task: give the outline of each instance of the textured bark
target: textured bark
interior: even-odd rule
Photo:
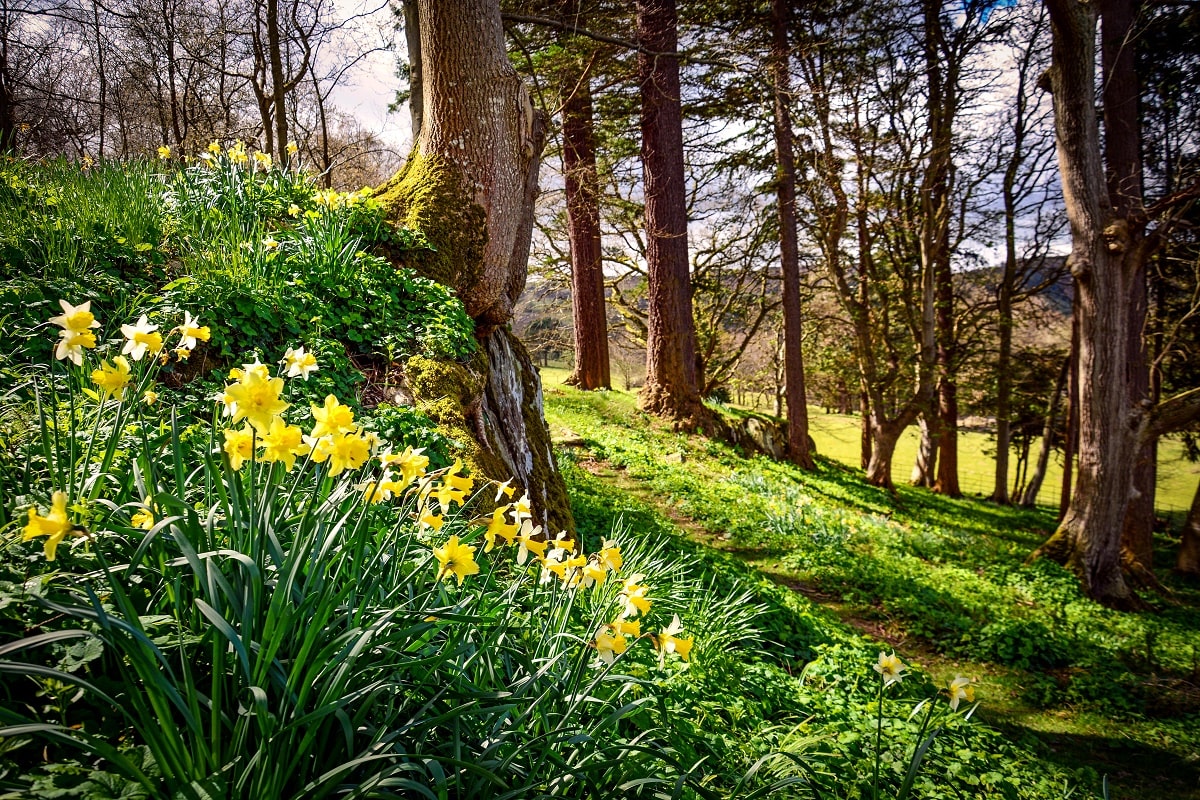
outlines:
[[[274,117],[274,149],[270,145],[271,138],[268,134],[267,152],[271,153],[281,162],[285,159],[288,136],[286,105],[286,88],[284,75],[283,54],[279,18],[278,0],[266,0],[266,13],[268,56],[272,90],[271,101]]]
[[[1198,485],[1187,517],[1181,535],[1181,543],[1175,570],[1181,573],[1200,577],[1200,485]]]
[[[1131,466],[1135,452],[1137,421],[1131,407],[1127,380],[1129,320],[1128,297],[1146,246],[1138,229],[1126,218],[1117,216],[1106,185],[1094,98],[1096,83],[1094,61],[1097,11],[1094,5],[1076,0],[1047,0],[1053,35],[1050,80],[1054,103],[1058,155],[1065,205],[1072,232],[1071,270],[1077,279],[1080,375],[1078,484],[1066,515],[1056,533],[1038,552],[1068,565],[1080,578],[1087,593],[1093,598],[1114,606],[1128,606],[1135,601],[1124,578],[1121,563],[1121,530],[1132,489]]]
[[[1068,360],[1069,365],[1067,399],[1066,426],[1063,461],[1063,472],[1057,521],[1061,524],[1066,515],[1073,494],[1074,470],[1079,437],[1079,305],[1078,285],[1073,280],[1072,287],[1072,321]]]
[[[913,486],[932,487],[936,479],[936,467],[938,455],[938,442],[936,418],[932,426],[927,420],[927,415],[923,414],[918,420],[919,434],[918,449],[910,480]]]
[[[685,422],[696,422],[705,416],[697,385],[696,364],[696,339],[692,309],[688,253],[679,68],[677,56],[677,20],[674,0],[637,0],[638,68],[642,111],[641,120],[648,283],[647,375],[638,403],[646,411]]]
[[[592,102],[589,79],[586,74],[576,72],[565,76],[562,86],[563,158],[572,276],[572,307],[574,327],[575,369],[568,382],[586,391],[611,387],[610,365],[602,263],[599,198]]]
[[[777,166],[777,194],[783,298],[784,352],[787,413],[787,441],[786,452],[788,459],[805,469],[812,469],[815,465],[809,446],[808,422],[804,367],[802,353],[802,317],[796,211],[795,173],[792,128],[789,106],[790,94],[787,0],[772,0],[772,22],[773,34],[771,68],[774,93],[774,129]]]
[[[954,497],[960,496],[957,463],[957,403],[954,302],[950,256],[950,205],[954,174],[952,153],[953,143],[953,124],[957,109],[957,64],[955,60],[945,58],[939,43],[946,37],[941,20],[942,3],[937,0],[923,0],[927,95],[927,113],[930,151],[922,188],[922,215],[921,250],[923,270],[932,271],[937,335],[936,359],[938,367],[936,425],[928,419],[936,433],[938,449],[936,481],[933,486],[934,491]]]
[[[412,134],[414,142],[419,138],[423,120],[423,85],[420,40],[419,10],[417,0],[402,0],[403,22],[409,67],[409,85],[410,96],[409,100]]]
[[[413,358],[407,365],[410,384],[432,418],[464,443],[466,460],[476,472],[499,481],[511,477],[527,491],[549,529],[574,529],[564,487],[555,463],[541,407],[541,390],[537,372],[520,343],[503,327],[525,282],[539,163],[546,125],[506,57],[498,4],[493,0],[418,0],[423,111],[419,135],[406,167],[378,192],[394,221],[423,231],[434,247],[412,256],[412,266],[454,288],[475,322],[481,351],[468,366]]]

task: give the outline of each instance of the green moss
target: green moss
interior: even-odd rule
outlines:
[[[402,170],[380,188],[375,195],[387,210],[388,219],[398,226],[417,231],[429,242],[430,248],[390,254],[397,261],[438,282],[460,290],[475,283],[482,269],[484,249],[487,240],[485,211],[480,205],[469,200],[472,196],[459,169],[451,163],[437,156],[414,151]]]

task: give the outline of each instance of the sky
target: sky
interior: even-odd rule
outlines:
[[[363,14],[367,15],[354,21],[356,32],[374,45],[394,41],[399,48],[395,50],[377,50],[358,63],[332,93],[331,100],[338,109],[356,117],[362,125],[404,155],[411,145],[411,119],[406,105],[394,113],[388,113],[388,107],[394,98],[399,83],[395,75],[397,57],[403,57],[403,34],[392,29],[392,16],[387,3],[376,0],[333,0],[338,16],[343,19]]]

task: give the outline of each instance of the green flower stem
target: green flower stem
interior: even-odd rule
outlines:
[[[879,788],[879,780],[881,753],[881,740],[882,720],[883,716],[882,707],[883,693],[885,685],[885,680],[881,673],[879,680],[879,687],[877,699],[877,720],[873,784],[872,796],[874,800],[878,800]]]

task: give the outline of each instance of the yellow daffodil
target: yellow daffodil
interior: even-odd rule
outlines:
[[[153,512],[147,508],[143,508],[134,513],[131,518],[131,524],[135,527],[145,530],[152,529],[156,521]]]
[[[620,552],[620,548],[614,540],[605,540],[601,550],[598,555],[599,562],[607,569],[614,571],[619,571],[623,564],[623,558]]]
[[[531,518],[531,506],[529,497],[527,491],[518,500],[513,503],[512,510],[514,522],[519,523]]]
[[[143,403],[148,406],[152,406],[159,400],[159,394],[151,389],[147,389],[142,396]]]
[[[497,488],[497,492],[494,499],[494,502],[499,503],[502,497],[509,499],[512,498],[516,488],[512,486],[512,479],[508,480],[503,482],[494,482]]]
[[[122,356],[115,356],[111,365],[108,361],[101,362],[100,368],[92,371],[91,380],[103,391],[103,400],[111,396],[118,400],[123,400],[124,392],[131,382],[131,370],[128,361]]]
[[[599,561],[589,560],[582,568],[581,577],[581,582],[584,588],[601,586],[605,582],[607,575],[607,570]]]
[[[329,476],[335,477],[347,469],[357,469],[363,465],[370,456],[369,444],[365,438],[355,432],[346,433],[338,432],[319,439],[313,444],[312,436],[307,438],[312,447],[312,457],[314,462],[323,463],[328,460],[330,467]]]
[[[83,356],[83,349],[92,349],[96,347],[96,336],[90,331],[62,330],[55,352],[55,358],[59,360],[68,359],[77,366],[82,366]]]
[[[68,520],[66,506],[67,494],[57,490],[53,495],[51,509],[45,517],[39,515],[36,506],[29,509],[27,524],[23,530],[22,541],[26,541],[42,536],[48,537],[43,548],[47,561],[54,561],[58,545],[68,534],[81,535]]]
[[[538,540],[534,538],[541,534],[542,530],[541,526],[533,526],[530,520],[522,521],[520,532],[517,537],[519,547],[516,559],[519,565],[524,565],[531,554],[538,559],[542,559],[546,556],[547,542]]]
[[[882,676],[885,686],[901,680],[906,667],[900,659],[893,653],[889,655],[881,651],[879,654],[878,661],[873,668]]]
[[[214,155],[220,155],[222,151],[222,147],[220,143],[214,140],[209,144],[207,148],[208,152]]]
[[[566,531],[560,531],[557,537],[549,542],[555,549],[573,552],[575,548],[575,540],[568,538]]]
[[[171,154],[171,148],[166,145],[162,145],[157,148],[157,153],[160,160],[165,160],[169,158]]]
[[[395,491],[396,483],[392,480],[390,471],[385,471],[379,480],[366,482],[356,487],[363,491],[365,502],[373,504],[387,501],[391,499]]]
[[[424,506],[418,517],[418,520],[422,527],[428,526],[436,530],[440,530],[444,523],[444,518],[432,512],[431,507]]]
[[[176,357],[179,361],[185,361],[189,358],[191,351],[187,348],[183,348],[181,347],[174,350]]]
[[[295,141],[289,141],[286,145],[286,150],[289,155],[295,155],[298,151],[298,146]]]
[[[311,353],[305,351],[305,346],[294,349],[289,348],[285,353],[283,359],[287,377],[291,378],[299,377],[307,381],[311,373],[319,369],[315,356]]]
[[[276,416],[272,419],[270,427],[261,435],[260,443],[264,449],[262,457],[263,462],[282,462],[286,471],[291,472],[297,456],[308,455],[311,446],[303,440],[303,433],[299,427],[288,425],[281,416]]]
[[[100,323],[95,320],[94,316],[90,311],[90,301],[86,301],[78,306],[74,306],[64,300],[59,299],[59,304],[63,311],[61,315],[51,318],[49,322],[60,327],[65,331],[80,333],[86,332],[90,329],[100,327]]]
[[[200,326],[198,319],[192,318],[190,311],[185,311],[185,318],[183,323],[176,329],[181,335],[180,347],[176,350],[177,355],[180,349],[185,349],[189,352],[196,347],[198,341],[209,341],[211,333],[208,326]]]
[[[594,641],[594,645],[601,660],[607,665],[611,665],[617,657],[627,650],[627,642],[624,636],[613,633],[609,627],[605,626],[598,633]]]
[[[232,469],[239,471],[246,460],[250,460],[253,456],[255,436],[254,431],[249,425],[245,425],[240,431],[232,428],[223,431],[224,441],[223,450],[229,458]]]
[[[295,203],[290,203],[287,212],[289,216],[294,217],[292,218],[299,216],[301,212],[301,208]]]
[[[690,651],[693,645],[692,637],[684,638],[679,638],[675,635],[683,631],[679,616],[675,614],[668,628],[652,638],[660,652],[660,660],[668,653],[675,652],[685,661],[689,660]]]
[[[401,473],[400,482],[403,488],[407,486],[413,481],[425,476],[425,471],[429,463],[429,458],[423,454],[425,448],[417,448],[407,447],[401,454],[393,454],[388,452],[380,456],[380,462],[384,467],[393,466],[399,468]]]
[[[624,582],[620,595],[620,599],[624,607],[621,616],[623,618],[644,615],[648,612],[651,606],[651,602],[646,596],[649,587],[638,583],[644,576],[636,573]]]
[[[975,696],[974,688],[971,683],[970,679],[959,676],[957,676],[949,683],[948,690],[950,706],[953,711],[957,711],[960,702],[964,700],[968,703],[974,702]]]
[[[563,551],[551,551],[544,556],[541,561],[542,567],[540,578],[540,583],[547,583],[552,581],[556,577],[561,581],[565,583],[567,580],[567,557]]]
[[[471,491],[473,484],[473,480],[471,477],[459,474],[463,466],[461,459],[457,459],[445,474],[442,479],[444,483],[450,486],[455,490],[465,494]]]
[[[323,406],[310,405],[315,423],[311,434],[315,439],[331,434],[346,432],[354,429],[354,415],[353,410],[346,406],[342,405],[334,395],[330,394],[325,399]]]
[[[430,494],[437,500],[441,508],[443,514],[451,510],[453,503],[462,504],[465,498],[465,492],[456,488],[451,484],[443,480],[437,484]]]
[[[256,167],[261,166],[265,170],[271,166],[272,160],[270,154],[260,151],[256,151],[253,156]]]
[[[289,404],[280,398],[285,383],[282,378],[271,378],[267,366],[260,364],[251,365],[243,372],[240,380],[227,388],[221,399],[232,414],[232,424],[246,418],[257,431],[264,432],[269,429],[274,418],[288,408]]]
[[[158,326],[149,324],[147,315],[143,314],[135,325],[122,325],[121,330],[127,340],[122,350],[123,355],[130,355],[134,361],[140,361],[148,352],[152,355],[157,354],[163,347],[162,335],[156,331]]]
[[[480,573],[479,567],[474,558],[475,547],[458,543],[460,538],[456,535],[452,535],[444,547],[433,549],[433,553],[439,564],[439,569],[436,580],[440,580],[453,573],[461,587],[466,576]]]
[[[505,544],[513,544],[519,529],[518,525],[508,523],[505,516],[507,509],[505,505],[494,510],[485,532],[485,544],[484,552],[490,552],[495,546],[497,538],[503,539]]]
[[[641,638],[640,620],[634,620],[630,621],[619,619],[610,623],[610,627],[615,633],[626,636],[631,636],[635,638]]]
[[[264,249],[269,250],[274,250],[278,248],[280,243],[272,237],[267,237],[262,241],[262,245]]]

